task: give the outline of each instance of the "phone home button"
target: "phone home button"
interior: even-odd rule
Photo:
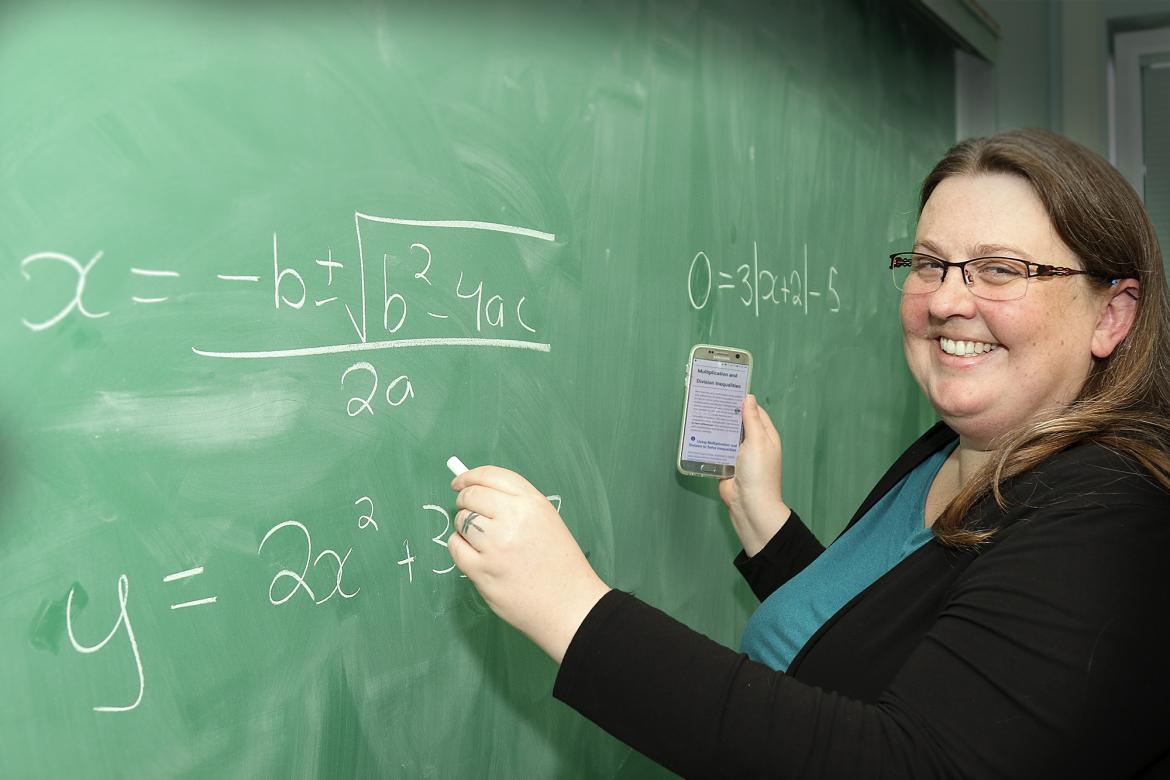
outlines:
[[[719,471],[719,467],[715,465],[705,464],[700,464],[700,472],[712,473],[716,473]]]

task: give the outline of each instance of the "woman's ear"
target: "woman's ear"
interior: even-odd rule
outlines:
[[[1139,282],[1135,279],[1120,279],[1112,285],[1107,294],[1108,298],[1093,334],[1091,348],[1094,357],[1101,359],[1109,357],[1131,330],[1136,319],[1140,292]]]

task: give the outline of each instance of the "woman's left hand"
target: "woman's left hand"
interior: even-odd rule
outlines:
[[[528,636],[560,664],[574,634],[594,605],[611,589],[597,576],[549,499],[518,474],[495,466],[483,466],[465,472],[452,480],[452,489],[459,491],[456,503],[460,510],[454,518],[455,531],[448,540],[448,547],[456,566],[472,581],[493,611]]]

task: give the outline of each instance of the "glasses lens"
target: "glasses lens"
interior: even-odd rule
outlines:
[[[907,294],[916,294],[932,292],[940,286],[945,266],[929,256],[912,253],[902,253],[891,257],[891,267],[895,286]]]
[[[971,279],[971,291],[977,296],[991,300],[1010,300],[1023,297],[1026,291],[1028,276],[1028,265],[1022,261],[1010,258],[993,258],[976,259],[966,266]]]

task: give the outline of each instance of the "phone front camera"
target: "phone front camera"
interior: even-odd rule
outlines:
[[[736,359],[740,359],[741,355],[738,353],[736,353],[735,356]]]

